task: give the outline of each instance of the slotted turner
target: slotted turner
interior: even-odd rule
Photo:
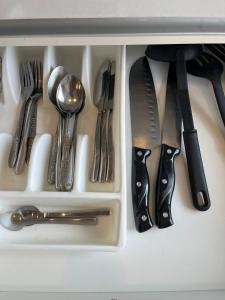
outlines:
[[[221,61],[211,54],[204,52],[200,55],[200,56],[194,59],[187,62],[187,72],[192,75],[199,77],[205,78],[211,81],[214,91],[217,103],[220,113],[222,119],[225,126],[225,98],[222,86],[221,75],[222,77],[223,68],[223,64],[220,62]]]

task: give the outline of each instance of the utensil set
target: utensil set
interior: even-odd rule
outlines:
[[[223,65],[219,59],[225,60],[225,47],[222,45],[206,45],[204,51],[202,45],[155,45],[147,47],[144,57],[139,58],[131,67],[129,81],[131,116],[133,155],[132,162],[132,188],[134,217],[137,231],[143,232],[154,226],[149,213],[148,192],[149,194],[149,183],[148,172],[146,166],[146,159],[150,155],[152,150],[162,144],[158,172],[156,188],[155,215],[156,223],[159,228],[163,228],[171,226],[173,222],[171,211],[171,203],[175,182],[174,159],[180,153],[181,141],[181,130],[183,122],[183,138],[185,146],[190,185],[194,207],[202,212],[209,209],[211,205],[201,155],[197,132],[194,126],[191,107],[188,90],[187,76],[187,72],[193,75],[206,78],[211,81],[214,89],[217,102],[223,122],[225,121],[225,100],[221,81],[221,77],[223,70]],[[157,101],[150,67],[148,57],[154,60],[170,63],[168,74],[163,134],[161,143],[158,115]]]
[[[24,226],[29,226],[37,224],[55,224],[78,225],[96,225],[98,221],[98,217],[104,216],[108,216],[112,213],[109,208],[104,208],[80,210],[72,211],[50,212],[41,212],[37,207],[33,206],[24,206],[20,207],[13,211],[9,211],[1,214],[0,217],[0,224],[5,228],[11,231],[17,231],[23,229]]]

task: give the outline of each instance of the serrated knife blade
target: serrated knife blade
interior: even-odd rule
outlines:
[[[132,142],[133,146],[143,148],[149,149],[153,149],[161,144],[158,108],[155,90],[154,83],[147,57],[141,57],[134,63],[131,69],[129,82],[130,96],[131,117],[132,133]]]
[[[161,141],[157,101],[153,79],[148,60],[145,56],[138,59],[132,66],[130,71],[129,82],[130,104],[131,116],[132,138],[132,186],[133,206],[134,216],[136,228],[138,232],[143,232],[151,228],[153,225],[149,212],[149,205],[148,201],[149,189],[149,181],[148,172],[146,166],[146,159],[151,154],[151,150],[160,145]]]

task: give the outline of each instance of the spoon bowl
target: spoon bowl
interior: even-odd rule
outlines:
[[[52,71],[49,77],[48,84],[48,94],[49,98],[53,105],[57,106],[56,95],[58,86],[61,81],[68,73],[66,69],[62,66],[56,66]]]
[[[63,111],[65,115],[70,116],[74,114],[77,114],[82,110],[84,106],[85,94],[84,88],[80,80],[73,75],[72,74],[68,74],[62,79],[58,86],[56,96],[57,105],[61,111]]]

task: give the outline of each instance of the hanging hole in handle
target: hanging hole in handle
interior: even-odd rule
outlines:
[[[210,204],[207,199],[207,195],[203,194],[205,193],[201,191],[202,192],[198,192],[197,195],[197,203],[198,207],[197,208],[202,211],[208,210],[210,206]]]

